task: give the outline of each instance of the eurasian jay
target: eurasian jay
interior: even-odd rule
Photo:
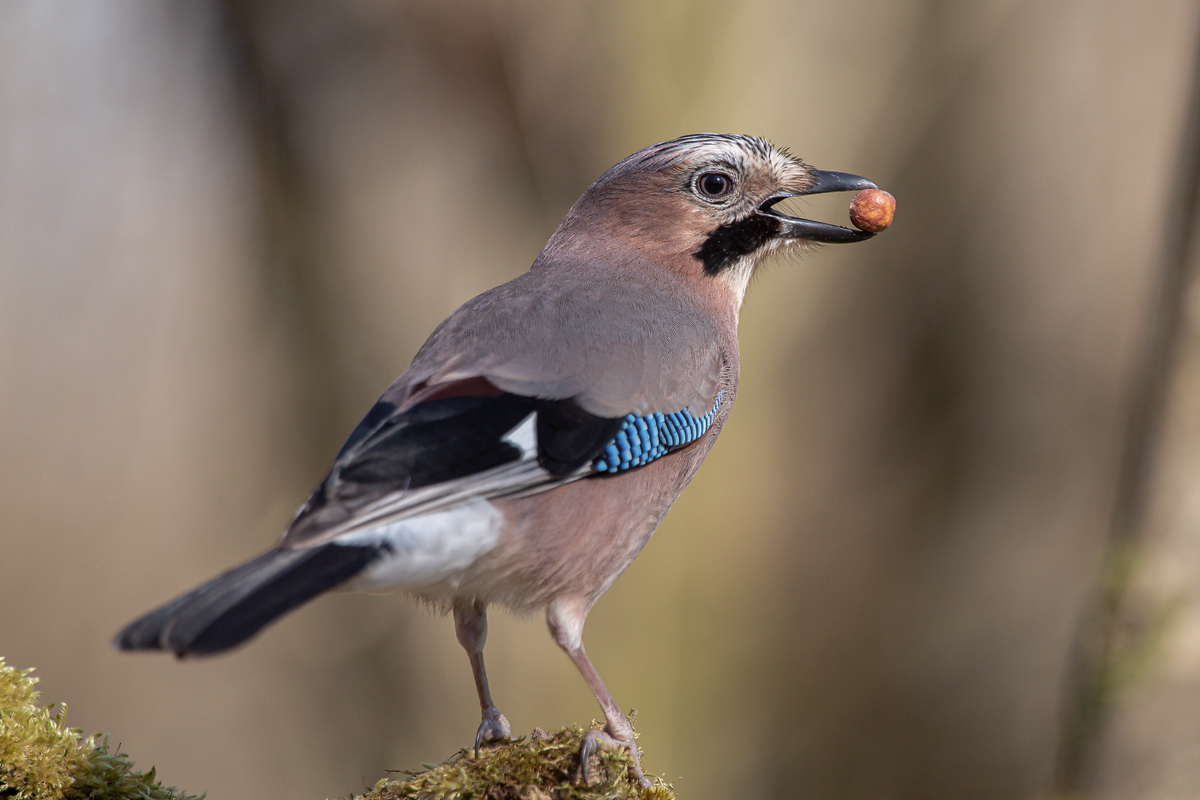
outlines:
[[[335,587],[357,590],[401,589],[453,613],[457,636],[470,659],[482,712],[474,746],[511,736],[510,724],[492,702],[483,661],[489,604],[522,612],[544,608],[552,636],[575,663],[601,706],[607,726],[586,736],[582,761],[600,744],[628,748],[643,783],[632,727],[603,684],[581,644],[585,618],[598,598],[639,553],[710,450],[735,401],[739,369],[737,318],[749,282],[764,256],[811,242],[856,242],[873,234],[785,215],[775,205],[787,197],[876,187],[863,177],[814,169],[761,138],[698,133],[644,148],[607,171],[570,209],[528,272],[467,302],[436,328],[406,371],[387,389],[348,438],[327,475],[294,517],[275,548],[133,621],[114,640],[121,650],[167,650],[181,657],[217,653],[238,646],[283,614]]]

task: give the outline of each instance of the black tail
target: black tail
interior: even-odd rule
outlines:
[[[350,546],[331,543],[314,547],[291,550],[273,550],[228,572],[158,608],[128,625],[117,636],[114,643],[120,650],[169,650],[178,656],[214,654],[241,644],[274,620],[314,597],[354,577],[379,556],[380,549],[372,546]]]

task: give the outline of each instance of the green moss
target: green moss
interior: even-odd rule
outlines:
[[[156,780],[154,768],[146,773],[134,772],[133,764],[124,753],[110,753],[107,737],[82,735],[82,731],[65,727],[66,705],[53,714],[53,706],[39,707],[36,702],[41,694],[33,689],[37,679],[30,676],[31,670],[21,671],[11,667],[0,656],[0,798],[15,800],[195,800],[192,796],[164,786]]]
[[[466,749],[457,753],[441,765],[406,774],[406,780],[383,780],[359,800],[634,800],[675,800],[670,785],[652,776],[652,787],[643,790],[630,776],[631,761],[627,752],[600,747],[589,765],[591,785],[582,782],[579,755],[585,731],[574,727],[548,735],[538,731],[527,741],[522,739],[486,748],[476,760]],[[0,657],[0,800],[198,800],[194,797],[159,783],[153,769],[146,773],[136,772],[125,753],[110,753],[107,737],[86,735],[65,726],[66,708],[39,707],[32,670],[21,671],[8,666]]]
[[[660,779],[651,777],[652,786],[644,791],[630,776],[631,761],[626,751],[600,748],[590,764],[591,786],[582,783],[579,756],[585,731],[572,727],[547,736],[536,731],[534,737],[487,747],[476,760],[467,750],[461,750],[442,764],[419,772],[406,772],[409,778],[399,781],[383,780],[359,800],[631,800],[675,800],[671,787]]]

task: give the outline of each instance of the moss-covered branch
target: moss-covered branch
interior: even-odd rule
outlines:
[[[381,780],[372,791],[355,800],[542,800],[674,800],[670,786],[653,776],[651,788],[642,789],[630,775],[631,761],[626,751],[600,748],[589,765],[590,784],[583,784],[579,756],[585,732],[577,727],[548,734],[535,729],[532,737],[485,748],[478,759],[463,749],[439,766],[430,765],[422,772],[406,773],[406,780]]]
[[[669,785],[656,778],[645,791],[630,776],[631,762],[626,752],[600,748],[589,765],[590,784],[583,783],[579,759],[584,731],[574,727],[548,735],[537,730],[528,738],[487,747],[477,759],[463,749],[439,766],[427,765],[425,771],[404,773],[405,779],[383,779],[368,793],[355,800],[619,800],[675,800]],[[16,670],[0,659],[0,800],[198,800],[193,796],[158,782],[154,768],[145,773],[134,771],[132,761],[123,753],[110,753],[107,736],[85,736],[81,730],[65,727],[66,705],[39,707],[32,670]]]
[[[136,772],[126,754],[110,752],[107,736],[85,736],[80,729],[67,728],[65,722],[67,709],[64,703],[56,713],[53,706],[40,707],[37,702],[41,694],[33,689],[37,679],[31,676],[32,669],[22,671],[8,666],[0,656],[0,798],[21,800],[197,800],[192,796],[157,781],[154,768],[145,773]]]

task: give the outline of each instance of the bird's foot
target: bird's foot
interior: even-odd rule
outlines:
[[[486,743],[493,741],[501,741],[511,739],[511,727],[505,716],[493,707],[490,712],[484,715],[476,735],[474,751],[475,757],[479,757],[481,747]]]
[[[642,771],[640,764],[640,752],[635,743],[632,726],[628,726],[627,731],[622,731],[623,735],[614,735],[607,730],[591,730],[585,735],[580,755],[583,781],[584,785],[591,785],[591,759],[601,745],[612,748],[625,748],[629,753],[631,761],[630,774],[639,784],[643,788],[649,788],[651,784]]]

